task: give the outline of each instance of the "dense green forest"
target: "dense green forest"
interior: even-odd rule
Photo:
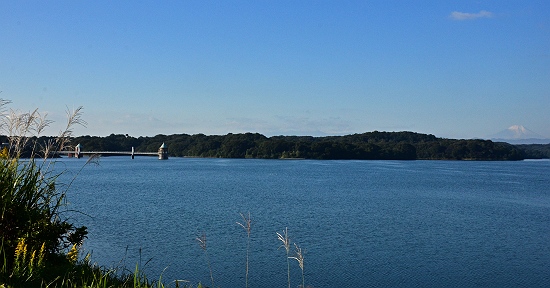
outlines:
[[[315,159],[403,160],[428,159],[451,160],[521,160],[527,158],[550,158],[550,145],[515,145],[487,140],[466,140],[438,138],[432,135],[409,132],[373,132],[341,136],[314,137],[310,136],[277,136],[269,137],[256,133],[249,133],[206,136],[202,134],[191,135],[185,134],[163,135],[157,135],[153,137],[135,137],[119,134],[112,134],[106,137],[90,136],[75,137],[71,141],[73,145],[80,144],[83,151],[131,151],[133,146],[137,152],[156,152],[162,143],[167,144],[170,156],[177,157],[251,158],[271,159],[292,158]],[[50,137],[42,137],[38,142],[47,143]],[[5,143],[5,137],[0,137]]]
[[[522,144],[520,145],[516,145],[517,147],[525,153],[525,158],[528,159],[549,159],[550,157],[550,144]]]
[[[185,134],[163,135],[157,135],[153,137],[141,137],[137,138],[121,134],[104,137],[90,136],[81,136],[72,139],[72,145],[81,144],[83,151],[131,151],[133,146],[138,152],[156,152],[163,142],[168,146],[170,156],[183,157],[252,158],[272,159],[287,158],[322,159],[358,159],[371,160],[386,159],[403,160],[426,159],[479,160],[520,160],[531,154],[525,151],[534,151],[533,147],[525,147],[521,149],[513,145],[485,140],[461,140],[438,138],[432,135],[409,132],[374,132],[341,136],[314,137],[310,136],[277,136],[269,137],[256,133],[217,135],[208,136],[203,134],[189,135]],[[548,149],[540,152],[536,158],[543,158],[548,157]],[[49,140],[46,136],[38,142],[45,142]]]
[[[515,145],[487,140],[464,140],[439,138],[432,135],[409,132],[373,132],[341,136],[316,137],[308,136],[277,136],[269,137],[256,133],[249,133],[206,136],[202,134],[191,135],[185,134],[163,135],[157,135],[153,137],[135,137],[119,134],[112,134],[106,137],[90,136],[75,137],[71,141],[72,145],[81,144],[83,151],[131,151],[133,146],[137,152],[156,152],[163,142],[167,145],[170,156],[175,157],[253,158],[270,159],[292,158],[315,159],[404,160],[427,159],[450,160],[521,160],[527,158],[550,158],[550,145]],[[42,137],[38,142],[46,143],[50,137]],[[1,137],[4,143],[6,137]]]

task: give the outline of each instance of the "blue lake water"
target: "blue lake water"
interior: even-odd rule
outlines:
[[[171,158],[165,162],[150,157],[107,157],[101,159],[99,165],[87,165],[77,176],[68,193],[70,207],[88,215],[71,214],[74,220],[89,227],[90,234],[84,245],[85,251],[92,252],[92,260],[107,267],[126,266],[131,272],[139,261],[150,279],[155,280],[161,275],[166,283],[178,279],[210,285],[208,261],[195,238],[205,232],[207,238],[207,248],[216,287],[245,287],[246,231],[235,223],[242,220],[238,212],[251,213],[252,221],[249,263],[249,287],[287,287],[287,269],[285,249],[281,249],[276,233],[288,227],[291,240],[305,250],[304,261],[305,284],[315,287],[550,287],[550,161],[490,162],[446,161],[334,161]],[[76,174],[86,159],[63,159],[56,165],[56,169],[66,169],[65,181]],[[301,272],[297,262],[291,260],[292,288],[301,284]]]

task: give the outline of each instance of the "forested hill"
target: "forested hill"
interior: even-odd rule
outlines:
[[[550,159],[550,144],[518,144],[520,145],[516,145],[519,149],[523,151],[525,155],[525,158],[530,159]]]
[[[176,156],[234,158],[257,158],[268,159],[291,158],[320,159],[388,159],[403,160],[426,159],[479,160],[520,160],[525,158],[525,152],[513,145],[485,140],[459,140],[439,138],[429,135],[411,132],[374,132],[341,136],[316,137],[306,136],[277,136],[269,137],[256,133],[217,135],[208,136],[203,134],[189,135],[185,134],[163,135],[136,138],[123,135],[112,135],[105,137],[83,136],[72,139],[73,144],[81,144],[83,151],[130,151],[132,146],[140,152],[156,152],[162,143],[166,143],[170,156]]]

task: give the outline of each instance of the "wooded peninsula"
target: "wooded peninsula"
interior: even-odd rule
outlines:
[[[332,160],[345,159],[368,160],[516,160],[550,158],[550,144],[542,145],[513,145],[507,143],[476,139],[468,140],[439,138],[433,135],[410,132],[383,132],[375,131],[366,133],[341,136],[314,137],[310,136],[275,136],[269,137],[256,133],[248,133],[220,135],[189,134],[158,135],[151,137],[132,137],[127,135],[113,134],[105,137],[93,136],[81,136],[70,139],[73,145],[80,144],[83,151],[131,151],[133,146],[136,152],[156,152],[163,142],[167,145],[171,157],[251,158],[264,159],[307,159]],[[50,137],[41,137],[38,142],[47,142]]]

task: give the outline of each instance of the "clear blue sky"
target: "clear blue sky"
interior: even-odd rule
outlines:
[[[66,1],[1,1],[0,7],[0,98],[12,100],[11,108],[27,111],[37,108],[48,113],[51,119],[61,125],[67,107],[83,106],[87,128],[76,128],[77,135],[108,135],[112,133],[148,136],[159,134],[216,134],[256,132],[266,135],[338,135],[374,131],[412,131],[452,138],[487,137],[515,124],[522,125],[545,137],[550,137],[550,1],[443,0],[423,1],[310,1],[306,0],[294,1],[75,1]],[[60,128],[54,124],[50,134],[56,134]]]

